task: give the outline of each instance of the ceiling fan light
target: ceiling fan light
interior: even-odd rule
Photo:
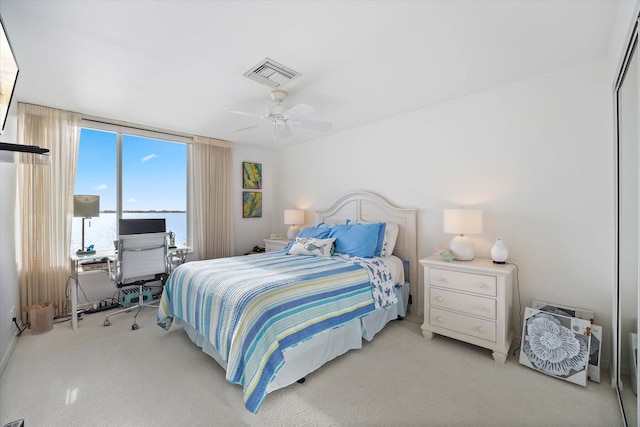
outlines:
[[[278,104],[279,105],[274,105],[266,108],[266,116],[268,117],[276,115],[280,115],[285,112],[288,108]]]

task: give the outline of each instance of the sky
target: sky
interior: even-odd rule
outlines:
[[[123,210],[186,210],[186,145],[128,135],[122,135],[122,172]],[[75,190],[74,194],[100,195],[100,210],[115,210],[117,194],[117,167],[116,150],[117,134],[108,132],[83,128],[81,132]]]

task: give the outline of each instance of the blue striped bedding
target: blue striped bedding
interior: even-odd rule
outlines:
[[[377,304],[373,300],[369,273],[355,263],[337,257],[287,256],[281,251],[264,254],[191,262],[178,267],[166,282],[159,309],[157,323],[168,331],[174,317],[180,318],[206,337],[227,364],[227,382],[243,385],[245,407],[252,412],[256,413],[267,393],[268,385],[284,362],[283,351],[325,330],[340,326],[375,310]]]

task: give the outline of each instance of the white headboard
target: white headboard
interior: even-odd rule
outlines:
[[[399,224],[399,233],[393,254],[405,261],[409,262],[409,279],[411,294],[415,299],[419,295],[418,290],[417,230],[416,219],[417,209],[404,209],[393,206],[379,196],[366,192],[355,192],[346,195],[335,202],[333,206],[325,210],[316,211],[317,221],[332,224],[345,223],[348,219],[355,222],[368,223],[383,222]],[[410,311],[415,314],[415,309]]]

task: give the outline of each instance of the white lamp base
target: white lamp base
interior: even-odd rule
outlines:
[[[292,240],[297,236],[300,231],[299,227],[295,226],[296,225],[291,225],[288,230],[287,234],[287,238],[290,240]]]
[[[475,252],[473,244],[470,239],[466,236],[462,235],[458,235],[451,240],[450,245],[450,250],[455,260],[466,261],[474,260]]]

